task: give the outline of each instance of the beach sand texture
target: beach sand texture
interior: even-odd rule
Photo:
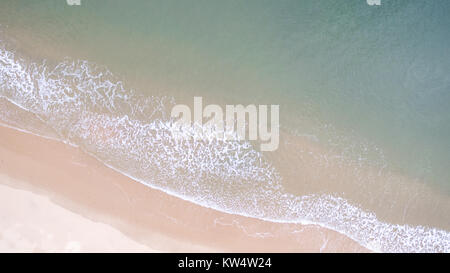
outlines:
[[[65,251],[69,250],[96,251],[186,251],[197,251],[282,252],[290,251],[299,252],[360,252],[368,250],[340,233],[314,225],[287,224],[275,223],[223,213],[196,205],[143,185],[108,168],[98,161],[78,149],[59,142],[28,134],[6,127],[0,127],[0,160],[1,184],[1,195],[10,197],[2,200],[1,214],[3,218],[1,236],[3,242],[0,246],[2,251]],[[23,245],[8,246],[8,241],[14,238],[27,238]],[[102,235],[92,242],[90,236],[97,237],[93,233]],[[57,222],[47,223],[53,217],[58,217]],[[24,225],[23,230],[13,225]],[[53,236],[54,240],[47,239],[48,235]],[[43,233],[35,231],[41,227]]]

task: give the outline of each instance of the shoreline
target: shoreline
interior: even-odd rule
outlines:
[[[315,225],[308,225],[270,222],[258,219],[224,213],[197,205],[151,188],[129,178],[111,169],[79,149],[54,140],[29,134],[10,128],[0,126],[0,172],[17,181],[11,186],[47,196],[52,202],[88,219],[111,226],[135,241],[163,252],[367,252],[368,250],[343,234]]]
[[[141,21],[141,17],[99,18],[95,12],[78,10],[74,13],[65,6],[23,6],[12,1],[1,9],[0,40],[0,198],[6,203],[0,211],[0,251],[17,244],[34,251],[33,241],[46,243],[36,251],[55,251],[78,250],[131,248],[172,252],[363,252],[450,252],[450,203],[449,172],[444,163],[450,160],[444,149],[448,143],[442,92],[438,92],[445,82],[445,69],[427,70],[428,65],[445,68],[448,62],[431,58],[438,48],[429,46],[431,41],[442,44],[440,37],[431,35],[425,40],[403,35],[405,24],[395,24],[390,33],[374,32],[382,48],[397,53],[399,36],[414,46],[402,49],[394,65],[385,50],[367,51],[375,40],[363,38],[358,44],[319,34],[330,30],[327,22],[315,26],[316,31],[300,22],[286,22],[277,6],[267,28],[253,20],[245,29],[225,24],[230,36],[218,35],[214,28],[238,19],[239,9],[231,8],[228,18],[218,18],[220,24],[198,29],[198,23],[211,20],[209,15],[194,21],[173,9],[159,20]],[[279,133],[279,149],[269,153],[261,152],[253,142],[249,150],[242,147],[191,142],[181,144],[168,135],[170,108],[179,103],[191,106],[195,96],[201,96],[206,104],[228,105],[277,104],[283,107]],[[338,19],[343,36],[377,30],[363,25],[351,31],[354,20],[344,14]],[[82,244],[84,236],[93,236],[92,243],[98,242],[95,233],[118,244]],[[445,16],[438,16],[436,21],[422,26],[421,30],[441,30],[437,21],[445,22]],[[411,25],[421,24],[415,17],[393,12]],[[442,9],[438,3],[423,6],[428,14]],[[103,15],[115,14],[121,6],[102,8]],[[36,231],[41,229],[60,237],[52,241]],[[167,16],[182,20],[185,24],[166,24]],[[62,234],[78,230],[78,242]],[[118,22],[125,26],[136,26],[133,33],[116,27]],[[260,7],[249,5],[250,15],[257,15]],[[302,8],[293,10],[292,15],[309,14]],[[385,22],[375,19],[373,26],[383,26]],[[62,221],[49,219],[54,214],[61,215]],[[14,227],[17,223],[28,226],[25,230]],[[357,69],[372,64],[367,71]],[[369,71],[379,70],[378,77]],[[395,69],[386,74],[386,67]],[[64,225],[68,221],[79,224]]]

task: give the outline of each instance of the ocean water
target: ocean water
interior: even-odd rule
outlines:
[[[12,126],[38,134],[52,137],[80,147],[109,166],[147,185],[196,203],[227,212],[281,222],[315,223],[342,232],[372,250],[391,252],[450,252],[450,77],[449,1],[383,0],[381,6],[368,6],[365,0],[239,1],[97,1],[81,0],[81,6],[70,6],[64,1],[3,0],[0,5],[0,119]],[[205,104],[280,104],[280,148],[274,152],[260,152],[256,143],[229,141],[178,141],[171,136],[170,108],[177,103],[193,104],[193,96],[202,96]]]

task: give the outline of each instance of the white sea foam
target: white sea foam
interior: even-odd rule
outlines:
[[[296,196],[286,193],[281,184],[281,177],[273,166],[249,142],[225,141],[214,138],[172,138],[173,123],[168,116],[170,106],[175,103],[171,97],[144,97],[127,88],[106,69],[85,61],[67,59],[53,67],[44,63],[25,62],[11,51],[0,46],[0,96],[34,115],[57,133],[62,140],[79,146],[109,166],[140,182],[192,202],[226,212],[280,222],[313,223],[330,228],[347,235],[371,250],[387,252],[450,252],[450,232],[427,227],[389,224],[379,221],[374,213],[367,212],[339,197],[327,195]],[[182,133],[194,134],[199,131],[192,129]],[[25,123],[19,125],[28,129],[33,128]]]

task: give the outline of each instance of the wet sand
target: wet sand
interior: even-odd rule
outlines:
[[[102,225],[90,232],[103,233],[102,229],[107,230],[107,234],[123,234],[136,243],[134,250],[131,242],[127,241],[127,251],[144,251],[142,244],[150,249],[166,252],[342,252],[364,252],[369,251],[343,234],[315,225],[308,225],[275,223],[252,218],[224,213],[197,205],[151,188],[129,178],[107,167],[78,148],[56,141],[21,132],[17,130],[0,126],[0,183],[46,197],[54,204],[78,216]],[[96,246],[95,251],[123,251],[106,243],[105,246]],[[15,214],[15,210],[3,210],[2,215]],[[63,251],[60,249],[44,248],[37,251]],[[35,197],[34,202],[43,202],[49,200]],[[22,215],[33,214],[33,208],[29,212],[21,211]],[[35,233],[36,241],[42,240],[41,235]],[[82,239],[75,236],[70,239],[77,242]],[[27,251],[30,249],[16,249],[16,251]],[[60,242],[61,246],[70,242]]]

